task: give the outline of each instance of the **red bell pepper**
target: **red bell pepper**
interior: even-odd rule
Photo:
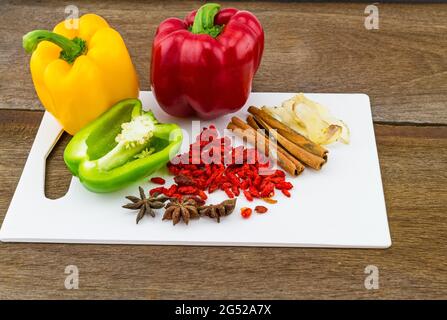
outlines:
[[[157,29],[152,49],[151,74],[151,84],[153,92],[160,106],[168,113],[174,116],[183,117],[196,115],[202,118],[210,119],[239,110],[246,102],[250,93],[253,78],[260,64],[264,46],[264,34],[261,24],[253,14],[247,11],[242,11],[232,8],[221,9],[219,4],[208,3],[204,5],[197,11],[193,11],[183,20],[175,18],[170,18],[162,22]]]

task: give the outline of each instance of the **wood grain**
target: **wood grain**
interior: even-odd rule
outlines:
[[[260,19],[266,31],[266,46],[263,61],[254,82],[253,91],[352,92],[363,92],[369,94],[372,100],[374,120],[389,123],[447,124],[447,36],[447,12],[445,4],[406,5],[400,4],[379,4],[380,30],[367,31],[364,27],[365,3],[320,3],[228,2],[223,6],[235,6],[253,11]],[[22,51],[20,40],[23,34],[37,28],[52,28],[54,24],[64,18],[64,3],[57,1],[5,1],[0,3],[0,43],[0,109],[43,109],[34,92],[28,68],[29,57]],[[142,91],[150,88],[148,79],[151,43],[157,26],[163,19],[172,16],[183,17],[191,10],[200,6],[198,1],[95,1],[76,1],[82,13],[95,12],[105,17],[124,37],[139,74]]]
[[[447,251],[445,238],[447,223],[445,216],[447,205],[447,126],[435,127],[376,125],[375,128],[393,244],[389,250],[265,248],[93,245],[5,244],[0,244],[0,298],[151,298],[271,299],[326,298],[423,298],[447,299]],[[42,116],[42,112],[0,110],[0,195],[0,221],[2,221],[15,188]],[[62,152],[66,137],[52,155],[48,175],[52,181],[48,194],[54,198],[64,193],[69,176],[62,161]],[[64,268],[70,264],[78,265],[80,273],[80,290],[66,290],[64,286]],[[364,288],[364,268],[370,264],[378,266],[380,271],[380,289],[369,291]]]

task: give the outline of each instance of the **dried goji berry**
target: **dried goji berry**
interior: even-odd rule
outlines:
[[[243,193],[245,197],[248,201],[253,201],[253,197],[249,191],[245,190],[243,190]]]
[[[262,214],[262,213],[266,213],[268,210],[268,208],[264,206],[256,206],[255,209],[256,212]]]
[[[273,177],[275,178],[271,178],[270,181],[276,185],[281,184],[284,180],[284,178],[282,177]]]
[[[156,194],[163,194],[165,193],[167,189],[164,187],[158,187],[151,189],[149,192],[150,196],[154,196]]]
[[[230,189],[232,186],[233,185],[229,182],[224,182],[226,183],[222,183],[220,187],[222,190],[226,189]]]
[[[180,186],[177,191],[179,194],[188,195],[195,194],[197,192],[197,188],[192,186]]]
[[[262,181],[262,180],[261,176],[257,175],[259,176],[256,176],[253,182],[253,184],[255,187],[259,187]]]
[[[285,189],[281,189],[281,191],[285,196],[290,197],[291,195],[289,191]]]
[[[259,192],[254,186],[250,186],[248,190],[253,197],[260,198],[261,196]]]
[[[239,196],[240,194],[239,187],[235,185],[234,184],[231,188],[232,191],[235,196]]]
[[[210,194],[217,190],[218,188],[217,184],[213,184],[211,185],[210,185],[208,189],[208,193],[210,193]]]
[[[230,181],[233,185],[239,186],[240,185],[240,181],[233,173],[229,172],[228,174],[227,172],[227,176]]]
[[[289,190],[293,188],[293,185],[289,182],[283,181],[285,182],[278,183],[276,186],[277,189],[284,190]]]
[[[206,164],[205,167],[205,172],[206,176],[210,176],[212,173],[211,166],[208,164]]]
[[[242,209],[241,207],[241,216],[246,219],[250,217],[252,213],[252,209],[247,207],[243,207]]]
[[[276,176],[281,177],[285,177],[285,172],[281,170],[277,169],[274,174]]]
[[[197,170],[192,171],[192,176],[199,176],[203,174],[204,172],[204,171],[200,169],[195,169]]]
[[[225,187],[224,191],[227,195],[229,198],[234,198],[234,195],[232,191],[230,190],[232,189],[226,188]]]
[[[274,194],[274,187],[275,187],[273,183],[269,182],[267,182],[264,186],[260,192],[261,197],[272,197]]]
[[[151,182],[157,184],[164,185],[166,181],[164,181],[166,180],[160,177],[154,177],[150,179]]]
[[[179,173],[180,169],[171,163],[168,167],[169,172],[174,175],[177,175]]]
[[[247,180],[243,180],[240,186],[240,188],[244,190],[248,188],[249,186],[250,180],[246,179]]]
[[[175,193],[177,192],[177,185],[174,184],[170,186],[164,193],[166,196],[170,197]]]
[[[178,174],[181,175],[186,176],[190,176],[191,174],[190,170],[188,169],[181,169]]]
[[[195,184],[194,180],[191,178],[185,175],[177,175],[174,179],[175,183],[179,185],[180,186],[194,186]]]
[[[204,191],[203,190],[199,190],[198,189],[197,194],[202,200],[206,201],[208,197]]]
[[[196,138],[196,142],[190,144],[188,152],[177,156],[167,165],[170,173],[174,175],[175,187],[172,186],[168,189],[162,189],[163,193],[178,195],[193,194],[203,199],[207,197],[205,191],[211,193],[218,189],[223,190],[229,198],[240,195],[241,189],[246,199],[251,202],[255,198],[274,196],[274,188],[282,190],[285,195],[292,185],[285,181],[285,171],[271,169],[269,158],[253,148],[245,148],[244,146],[232,147],[230,137],[220,137],[214,125],[204,129]],[[206,154],[206,159],[200,156]],[[210,160],[211,163],[204,163]]]

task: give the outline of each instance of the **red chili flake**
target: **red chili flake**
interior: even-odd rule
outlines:
[[[260,214],[266,213],[268,210],[268,208],[264,206],[256,206],[255,209],[256,212]]]
[[[252,212],[252,209],[247,207],[243,207],[242,209],[241,207],[241,216],[246,219],[247,219],[251,216]]]
[[[151,182],[157,184],[164,185],[166,181],[164,181],[166,180],[160,177],[154,177],[150,179]]]
[[[289,191],[285,189],[282,189],[281,191],[285,196],[290,197],[291,195]]]

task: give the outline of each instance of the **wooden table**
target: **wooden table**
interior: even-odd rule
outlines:
[[[380,30],[366,30],[364,26],[365,4],[315,4],[252,2],[230,4],[253,11],[265,26],[266,48],[262,64],[254,82],[254,91],[353,92],[363,92],[370,95],[393,245],[389,250],[308,249],[97,245],[12,244],[0,244],[0,298],[286,298],[447,298],[447,63],[447,6],[440,4],[379,4]],[[29,56],[21,49],[21,36],[28,31],[38,28],[51,28],[55,22],[64,18],[64,6],[57,1],[33,2],[2,1],[0,27],[0,176],[0,219],[3,220],[43,114],[43,109],[35,94],[28,69]],[[76,1],[81,13],[96,12],[104,17],[122,33],[138,70],[143,91],[149,89],[148,75],[151,42],[157,24],[170,15],[183,17],[188,11],[199,6],[199,2],[139,3],[132,1],[99,1]],[[68,139],[65,135],[47,161],[47,193],[51,198],[64,195],[70,177],[62,161],[62,151]],[[66,290],[64,268],[71,264],[77,265],[80,273],[80,290]],[[380,290],[366,290],[364,269],[367,265],[376,265],[380,272]]]

